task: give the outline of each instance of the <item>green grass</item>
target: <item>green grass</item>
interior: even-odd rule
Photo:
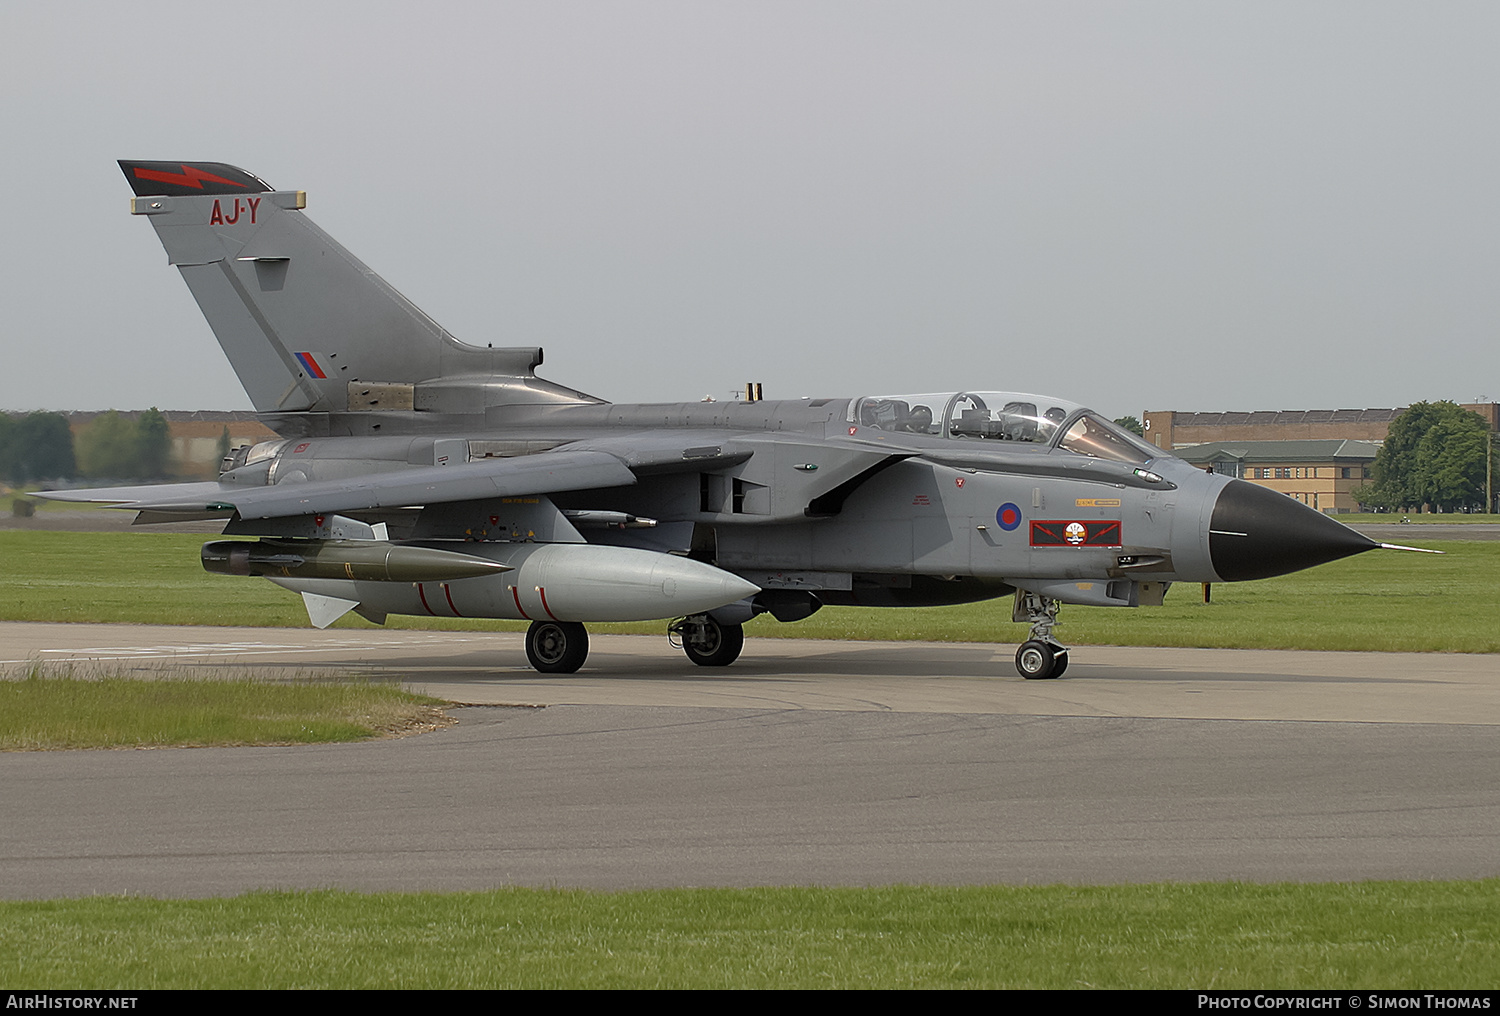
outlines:
[[[283,744],[357,741],[380,735],[447,725],[439,700],[411,693],[389,684],[325,680],[272,683],[250,679],[198,678],[190,673],[163,673],[146,680],[114,676],[93,677],[51,676],[32,666],[25,674],[11,674],[0,680],[0,750]]]
[[[254,893],[230,899],[180,900],[105,898],[0,903],[0,981],[17,989],[88,986],[94,988],[865,988],[1489,988],[1500,980],[1500,880],[1465,882],[1246,885],[1237,883],[1082,887],[896,887],[865,889],[691,889],[621,893],[515,890],[452,894]]]
[[[1408,513],[1394,512],[1390,513],[1354,513],[1335,516],[1338,521],[1346,525],[1400,524],[1404,518],[1411,524],[1500,524],[1500,515],[1490,514],[1447,513],[1441,514],[1407,512]]]
[[[1197,647],[1500,653],[1500,541],[1414,541],[1410,543],[1448,551],[1446,557],[1379,550],[1276,579],[1213,586],[1213,604],[1202,605],[1200,585],[1175,585],[1162,607],[1135,609],[1064,606],[1059,636],[1065,643]],[[267,582],[206,573],[198,562],[198,549],[208,537],[193,534],[0,531],[0,620],[302,627],[308,624],[300,598]],[[896,609],[827,607],[806,621],[785,625],[763,616],[746,627],[751,636],[1001,642],[1020,641],[1026,629],[1010,622],[1010,599],[955,607]],[[388,628],[520,631],[526,623],[391,616]],[[627,625],[590,625],[590,631],[662,634],[662,622]],[[351,614],[336,624],[343,628],[369,628],[370,623]]]

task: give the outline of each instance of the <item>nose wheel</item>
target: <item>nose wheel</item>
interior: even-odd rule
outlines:
[[[1063,647],[1036,640],[1029,640],[1018,649],[1015,657],[1016,667],[1021,676],[1029,680],[1053,679],[1059,677],[1066,670],[1068,662],[1068,650]]]
[[[1061,676],[1067,668],[1069,657],[1068,648],[1057,643],[1050,636],[1057,621],[1058,599],[1018,589],[1012,620],[1030,622],[1031,628],[1028,640],[1019,647],[1015,659],[1016,668],[1022,677],[1029,680],[1053,679]]]

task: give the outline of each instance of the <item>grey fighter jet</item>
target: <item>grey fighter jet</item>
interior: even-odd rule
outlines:
[[[792,623],[831,603],[887,607],[944,605],[1014,596],[1012,620],[1031,625],[1015,663],[1026,679],[1062,675],[1069,651],[1053,637],[1059,603],[1128,607],[1158,604],[1170,583],[1236,581],[1278,575],[1373,549],[1378,544],[1296,501],[1261,487],[1200,471],[1069,400],[1019,392],[961,391],[795,400],[631,405],[610,403],[537,376],[543,350],[461,343],[307,219],[304,191],[279,191],[241,169],[218,163],[120,161],[135,194],[131,212],[148,219],[206,317],[258,412],[280,439],[234,450],[214,482],[51,493],[56,499],[99,502],[139,512],[138,523],[224,517],[226,535],[257,539],[208,542],[201,555],[209,571],[262,576],[303,596],[312,623],[323,628],[351,609],[377,624],[392,614],[529,620],[527,659],[542,672],[576,672],[587,656],[586,622],[664,619],[690,660],[707,668],[731,664],[742,651],[744,622],[761,613]]]

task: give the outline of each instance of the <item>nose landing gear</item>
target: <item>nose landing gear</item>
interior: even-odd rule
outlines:
[[[1037,640],[1029,640],[1018,649],[1016,656],[1016,666],[1019,673],[1026,679],[1050,679],[1059,677],[1066,669],[1068,661],[1068,649]]]
[[[1059,601],[1054,598],[1018,589],[1012,619],[1019,622],[1030,621],[1031,627],[1028,640],[1019,647],[1015,659],[1016,667],[1021,676],[1029,680],[1053,679],[1061,676],[1068,666],[1068,649],[1052,639],[1052,629],[1056,623]]]

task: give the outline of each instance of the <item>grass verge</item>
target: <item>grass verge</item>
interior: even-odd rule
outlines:
[[[51,676],[36,667],[0,676],[0,751],[96,748],[251,745],[344,742],[430,730],[451,723],[439,701],[389,684],[323,680],[274,683],[248,678],[198,677],[190,672],[162,672],[146,679],[105,675],[97,677]]]
[[[1253,885],[1231,883],[1080,887],[900,887],[853,889],[691,889],[620,893],[510,889],[459,894],[252,893],[230,899],[184,900],[102,898],[0,903],[0,981],[21,988],[85,985],[102,988],[903,988],[1483,988],[1500,981],[1500,880],[1457,882]]]
[[[1174,586],[1164,606],[1137,610],[1064,606],[1059,637],[1071,644],[1487,653],[1500,652],[1500,541],[1412,541],[1448,553],[1445,557],[1376,551],[1275,579],[1214,586],[1212,605],[1203,605],[1198,585]],[[205,573],[197,561],[204,536],[191,534],[0,531],[0,620],[302,627],[308,622],[299,598],[267,582]],[[746,628],[751,636],[999,642],[1020,641],[1026,628],[1010,622],[1010,600],[953,607],[896,609],[827,607],[808,620],[785,626],[763,616]],[[520,631],[525,623],[392,616],[389,628]],[[660,621],[631,625],[590,625],[591,631],[662,634]],[[340,628],[368,628],[370,624],[352,613],[337,623]]]
[[[1335,516],[1336,520],[1346,525],[1404,524],[1439,524],[1500,524],[1500,515],[1477,513],[1449,513],[1439,514],[1406,512],[1393,512],[1391,513],[1353,513]]]

